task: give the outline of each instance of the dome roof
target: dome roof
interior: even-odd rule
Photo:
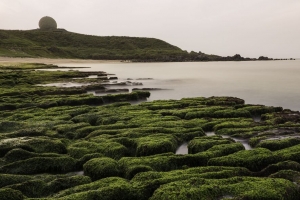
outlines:
[[[48,30],[57,29],[57,25],[56,21],[53,18],[46,16],[42,18],[41,18],[39,22],[39,25],[40,29],[44,30]]]

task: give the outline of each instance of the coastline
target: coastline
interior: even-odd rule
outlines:
[[[121,60],[94,60],[86,59],[88,60],[80,59],[65,59],[57,58],[59,59],[51,58],[23,58],[5,57],[0,57],[0,62],[1,64],[10,63],[38,63],[51,64],[55,64],[74,63],[100,63],[111,64],[122,63]]]

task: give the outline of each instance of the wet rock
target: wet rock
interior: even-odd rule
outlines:
[[[159,90],[165,90],[161,88],[133,88],[132,91],[144,90],[148,91]]]
[[[104,83],[101,85],[106,86],[119,85],[127,85],[126,82],[117,82],[115,81],[111,83]]]
[[[129,89],[104,89],[102,90],[96,90],[95,92],[96,94],[103,93],[116,93],[125,92],[129,92]]]
[[[153,78],[138,78],[135,80],[153,80]]]

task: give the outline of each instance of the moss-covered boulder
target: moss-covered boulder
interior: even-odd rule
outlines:
[[[245,167],[253,171],[259,171],[271,164],[276,163],[278,159],[273,154],[270,150],[262,148],[258,148],[253,150],[247,151],[248,150],[241,151],[225,156],[215,158],[211,158],[208,162],[208,165],[215,166],[228,166]]]
[[[136,142],[137,140],[136,156],[146,156],[151,155],[164,153],[171,152],[175,152],[177,147],[177,142],[175,138],[171,135],[161,134],[154,134],[146,137],[142,137],[137,139]]]
[[[193,199],[197,200],[218,199],[250,199],[273,200],[295,200],[300,197],[298,190],[296,185],[291,182],[284,179],[258,178],[238,177],[233,178],[216,180],[203,179],[199,178],[191,178],[187,180],[183,181],[175,181],[171,183],[165,184],[155,191],[153,195],[150,199]]]
[[[231,139],[223,138],[220,136],[213,136],[209,137],[197,137],[192,140],[188,143],[188,152],[189,154],[193,154],[205,151],[216,145],[233,143],[235,142]]]
[[[84,173],[92,178],[92,180],[96,180],[108,177],[117,176],[119,176],[120,172],[118,164],[114,159],[106,157],[102,157],[104,158],[95,158],[90,160],[83,165]]]

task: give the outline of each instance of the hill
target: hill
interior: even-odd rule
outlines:
[[[64,30],[50,31],[42,31],[37,29],[37,30],[22,31],[14,30],[0,30],[0,56],[19,57],[36,57],[59,58],[69,58],[92,59],[119,59],[123,60],[142,59],[156,59],[160,60],[186,56],[187,52],[182,50],[179,48],[158,39],[151,38],[123,37],[110,36],[104,37],[80,34],[69,32]]]
[[[200,52],[188,52],[166,42],[158,39],[152,38],[130,37],[108,36],[96,36],[80,34],[67,31],[63,29],[58,29],[54,31],[43,31],[39,29],[33,30],[0,30],[0,56],[9,57],[34,57],[57,58],[97,59],[98,60],[127,60],[143,62],[168,61],[213,61],[242,60],[254,60],[252,59],[246,59],[237,54],[237,55],[230,57],[223,57],[214,55],[210,55]]]

